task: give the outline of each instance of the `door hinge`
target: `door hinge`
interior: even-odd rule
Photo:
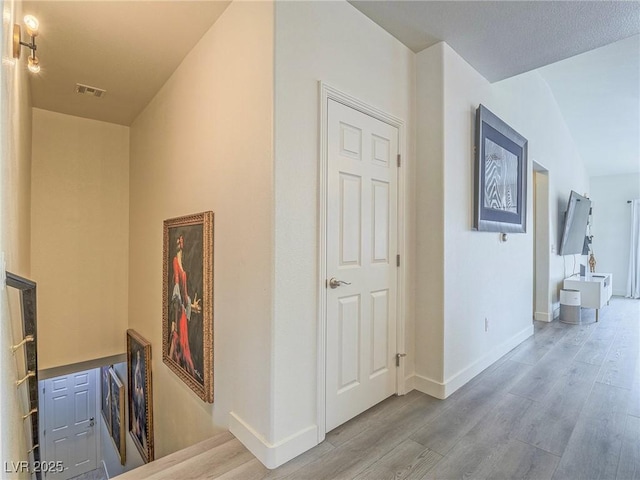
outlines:
[[[400,259],[400,254],[397,254],[396,259],[396,266],[399,267],[400,267],[401,262]]]
[[[406,353],[397,353],[396,356],[396,367],[399,367],[400,365],[400,361],[402,357],[406,357]]]
[[[401,154],[398,154],[397,157],[397,166],[400,167],[401,167]]]

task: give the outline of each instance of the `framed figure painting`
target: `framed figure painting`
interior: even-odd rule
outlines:
[[[111,399],[110,376],[110,366],[102,366],[100,369],[101,387],[100,391],[101,401],[101,412],[108,432],[111,434]]]
[[[144,461],[149,462],[154,460],[154,442],[152,409],[153,405],[151,375],[151,344],[134,330],[130,329],[127,332],[127,364],[129,412],[128,429],[135,445]]]
[[[481,104],[476,111],[475,179],[474,216],[474,228],[480,231],[488,231],[508,233],[526,233],[527,185],[527,140]]]
[[[213,256],[214,216],[212,211],[165,220],[163,231],[163,362],[205,402],[213,403]]]
[[[110,391],[111,423],[110,434],[116,450],[119,456],[121,464],[124,465],[126,461],[126,449],[125,432],[122,425],[122,420],[124,413],[125,404],[124,385],[118,377],[112,366],[109,370]]]

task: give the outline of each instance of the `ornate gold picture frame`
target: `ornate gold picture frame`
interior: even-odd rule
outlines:
[[[165,220],[163,234],[163,362],[205,402],[214,403],[213,383],[213,275],[214,217],[212,211]]]
[[[127,366],[128,388],[128,429],[133,441],[145,462],[154,460],[153,398],[151,365],[151,343],[145,339],[134,330],[130,329],[127,332]]]

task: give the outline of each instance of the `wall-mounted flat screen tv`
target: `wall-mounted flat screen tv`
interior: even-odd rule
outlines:
[[[564,223],[559,251],[559,255],[563,255],[582,254],[586,236],[588,220],[591,208],[591,201],[587,198],[573,191],[571,191],[567,209],[564,219]]]

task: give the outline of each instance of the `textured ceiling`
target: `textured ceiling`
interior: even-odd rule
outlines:
[[[548,83],[588,170],[589,176],[640,173],[640,3],[636,1],[360,1],[352,0],[352,4],[415,52],[419,51],[443,40],[488,80],[493,83],[537,68]]]
[[[354,1],[349,2],[414,51],[418,52],[440,41],[444,41],[486,78],[493,82],[535,69],[640,33],[640,2],[635,1]]]

